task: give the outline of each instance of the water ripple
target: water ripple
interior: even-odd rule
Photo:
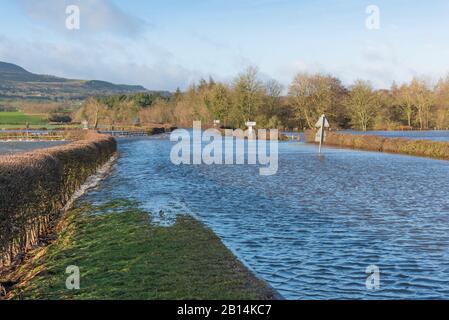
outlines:
[[[174,166],[169,162],[170,142],[163,139],[122,141],[119,145],[121,156],[111,177],[103,182],[102,188],[89,194],[88,199],[99,202],[122,198],[140,201],[143,208],[152,212],[156,222],[170,222],[178,214],[192,213],[213,229],[239,258],[261,277],[265,279],[288,299],[432,299],[449,297],[449,187],[449,162],[395,155],[328,149],[324,158],[317,157],[315,147],[292,143],[280,144],[279,174],[269,177],[259,176],[257,167],[245,166]],[[381,289],[373,292],[366,289],[366,268],[373,264],[379,266],[381,273]]]

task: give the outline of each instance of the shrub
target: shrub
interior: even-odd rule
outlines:
[[[72,122],[72,118],[69,115],[65,114],[50,114],[48,118],[49,121],[55,123],[70,123]]]
[[[383,146],[385,139],[385,138],[378,136],[361,136],[361,138],[359,141],[359,145],[355,145],[356,148],[362,148],[366,150],[373,151],[381,152],[383,150]]]

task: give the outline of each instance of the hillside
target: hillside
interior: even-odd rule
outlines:
[[[39,75],[29,72],[23,68],[14,64],[2,62],[0,60],[0,84],[3,82],[64,82],[68,80],[46,75]]]
[[[41,75],[32,73],[17,65],[0,61],[0,98],[24,98],[47,99],[84,99],[87,97],[95,95],[102,95],[125,94],[141,92],[148,92],[148,90],[142,86],[122,85],[115,84],[103,81],[93,80],[92,81],[67,79],[48,75]]]

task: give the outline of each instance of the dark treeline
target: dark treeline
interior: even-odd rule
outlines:
[[[126,124],[168,123],[189,128],[194,120],[200,120],[206,125],[211,125],[214,120],[220,120],[223,126],[235,128],[242,128],[248,120],[257,121],[258,127],[283,129],[292,128],[312,128],[321,114],[326,114],[335,128],[364,130],[423,129],[449,129],[449,77],[441,80],[433,86],[422,78],[415,78],[410,82],[399,85],[394,82],[389,90],[375,90],[369,81],[357,80],[350,86],[344,86],[339,79],[331,75],[303,73],[298,74],[293,80],[289,87],[285,88],[275,80],[263,81],[256,68],[251,67],[239,75],[230,83],[216,82],[211,78],[192,85],[184,93],[179,90],[170,97],[143,93],[130,96],[119,96],[89,99],[76,114],[77,120],[87,119],[91,124]]]

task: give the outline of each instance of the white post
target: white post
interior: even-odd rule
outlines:
[[[253,132],[254,134],[254,132],[253,128],[257,125],[256,122],[248,121],[246,124],[246,125],[248,128],[248,137],[249,139],[253,139],[254,137]]]
[[[325,141],[325,129],[330,127],[329,123],[325,115],[323,114],[318,121],[315,126],[315,127],[319,129],[316,135],[315,140],[316,143],[319,143],[319,152],[321,155],[322,150],[322,147]]]
[[[321,154],[322,146],[324,142],[325,129],[325,125],[326,117],[323,116],[321,128],[320,127],[321,133],[319,149],[319,154]]]

